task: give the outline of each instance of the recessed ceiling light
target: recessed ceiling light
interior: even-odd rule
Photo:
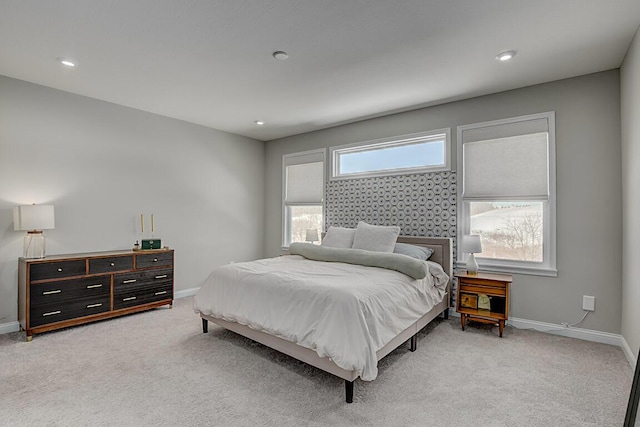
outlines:
[[[516,51],[506,51],[501,53],[496,56],[496,59],[503,62],[511,60],[516,54]]]
[[[264,121],[258,120],[257,121],[256,119],[255,124],[260,126],[265,124]]]
[[[60,57],[61,58],[57,58],[57,59],[59,62],[67,67],[68,67],[72,68],[76,66],[76,62],[68,58],[64,58]]]
[[[287,52],[283,51],[276,51],[272,54],[275,59],[284,61],[284,60],[288,59],[289,56]]]

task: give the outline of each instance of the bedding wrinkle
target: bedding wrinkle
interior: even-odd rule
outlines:
[[[377,374],[377,361],[376,352],[440,301],[448,279],[442,284],[438,268],[429,266],[429,271],[435,272],[417,280],[397,271],[380,268],[336,262],[326,262],[309,260],[297,255],[290,255],[256,261],[226,265],[215,269],[194,297],[194,311],[261,330],[314,350],[321,357],[327,357],[343,369],[357,371],[363,380],[374,380]]]

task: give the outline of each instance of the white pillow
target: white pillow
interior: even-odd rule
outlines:
[[[399,226],[379,226],[371,225],[361,221],[357,226],[353,242],[352,248],[380,252],[393,252],[396,241],[400,231]]]
[[[351,228],[337,227],[329,227],[321,244],[323,246],[338,248],[351,248],[353,244],[356,229]]]

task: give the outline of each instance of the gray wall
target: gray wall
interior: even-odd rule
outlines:
[[[638,31],[621,68],[622,152],[623,229],[623,281],[622,294],[623,298],[622,307],[622,334],[635,356],[637,356],[640,345],[640,277],[635,271],[638,261],[638,242],[640,242],[640,31]]]
[[[17,259],[22,253],[23,232],[13,231],[12,207],[19,204],[50,203],[55,206],[56,228],[46,232],[48,253],[54,254],[131,248],[140,235],[137,231],[141,212],[155,215],[156,235],[175,250],[176,271],[175,282],[177,291],[198,287],[214,267],[232,261],[256,259],[262,256],[264,219],[264,143],[176,120],[0,76],[0,325],[17,320]]]
[[[559,273],[557,278],[520,275],[514,277],[510,315],[514,317],[551,323],[574,322],[582,317],[582,295],[596,296],[596,309],[580,327],[612,333],[621,333],[621,214],[620,79],[618,70],[604,72],[388,116],[268,142],[266,149],[266,171],[265,254],[272,256],[280,253],[281,237],[281,176],[282,154],[442,128],[452,127],[452,160],[455,169],[455,126],[553,110],[556,114],[557,190],[557,260]]]

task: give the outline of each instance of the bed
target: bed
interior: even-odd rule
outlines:
[[[377,374],[377,362],[399,346],[408,341],[411,352],[417,350],[417,333],[435,318],[442,315],[447,319],[451,296],[452,256],[451,239],[399,236],[396,242],[431,248],[433,252],[428,262],[429,272],[439,277],[416,280],[402,273],[380,268],[345,264],[341,262],[318,262],[296,255],[288,255],[272,259],[219,267],[202,286],[194,298],[194,311],[200,315],[204,334],[208,331],[208,321],[344,379],[346,402],[352,403],[355,379],[372,380]],[[351,274],[349,282],[356,287],[359,280],[369,280],[365,274],[376,274],[376,292],[384,292],[388,298],[393,293],[414,292],[414,287],[428,287],[422,283],[431,279],[438,281],[438,297],[421,295],[419,303],[411,294],[407,297],[411,302],[406,310],[396,309],[406,304],[393,304],[393,317],[388,313],[369,312],[370,307],[364,308],[365,314],[357,313],[352,319],[352,313],[360,309],[361,302],[353,303],[339,293],[328,306],[315,310],[315,301],[309,301],[308,308],[296,302],[296,293],[303,288],[295,281],[310,282],[309,275],[316,275],[312,281],[334,283],[336,275]],[[271,276],[271,269],[287,269],[286,278],[275,280],[275,286],[283,287],[282,291],[250,284],[254,278]],[[368,317],[385,317],[380,326],[364,325],[366,337],[362,337],[348,325],[365,324],[361,319]],[[300,317],[307,317],[310,324],[306,329],[296,329],[295,333],[278,322],[304,324]],[[343,321],[346,337],[324,332],[341,325]],[[312,298],[323,299],[330,298],[320,291]],[[362,287],[361,293],[368,300],[370,292]],[[304,269],[307,264],[314,268],[311,273]],[[410,285],[397,285],[398,281],[404,281]],[[333,286],[342,293],[342,286]],[[301,272],[296,279],[298,267]]]

